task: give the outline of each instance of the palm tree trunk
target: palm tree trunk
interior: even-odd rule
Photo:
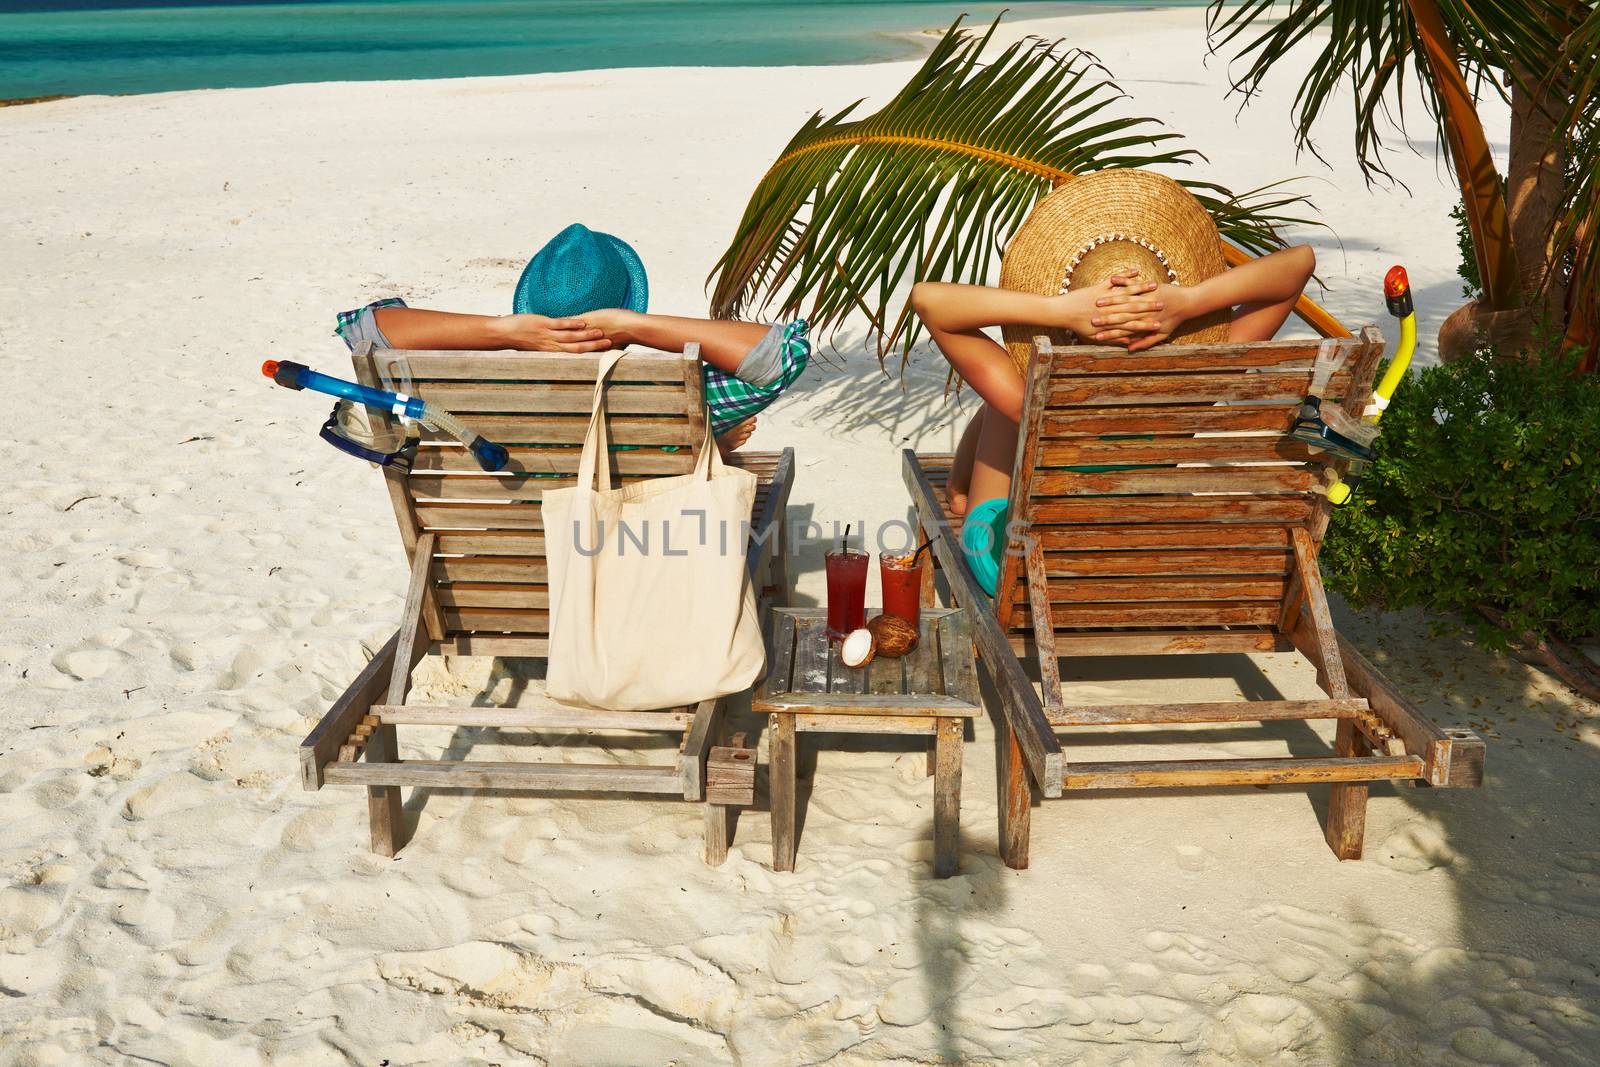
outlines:
[[[1512,112],[1507,183],[1507,196],[1511,238],[1520,272],[1521,290],[1530,298],[1542,293],[1541,307],[1552,312],[1559,324],[1565,317],[1566,280],[1554,271],[1556,252],[1551,241],[1561,203],[1566,161],[1564,138],[1558,136],[1559,110],[1566,106],[1561,82],[1541,81],[1537,73],[1521,69],[1512,72]]]
[[[1429,68],[1444,114],[1444,129],[1461,189],[1484,291],[1484,303],[1490,311],[1508,311],[1522,306],[1521,282],[1504,193],[1471,93],[1455,60],[1455,52],[1435,0],[1406,0],[1424,47]]]

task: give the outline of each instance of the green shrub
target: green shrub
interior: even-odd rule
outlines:
[[[1466,612],[1483,603],[1505,611],[1510,629],[1573,640],[1600,634],[1600,376],[1576,376],[1554,341],[1540,347],[1548,354],[1502,360],[1487,350],[1447,366],[1430,367],[1401,386],[1384,417],[1377,452],[1351,502],[1336,510],[1322,554],[1329,585],[1352,602],[1394,609],[1415,606],[1439,613]],[[1482,637],[1496,644],[1499,636],[1480,626]]]

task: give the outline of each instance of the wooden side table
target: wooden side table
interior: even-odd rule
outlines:
[[[820,609],[775,608],[771,622],[767,677],[754,695],[753,710],[768,713],[772,727],[769,761],[774,870],[793,871],[796,857],[796,783],[800,733],[931,734],[929,771],[934,778],[934,876],[947,878],[957,870],[961,764],[966,719],[980,712],[970,624],[964,609],[922,608],[918,646],[902,658],[875,657],[863,670],[845,667],[837,643],[828,641],[825,612]]]

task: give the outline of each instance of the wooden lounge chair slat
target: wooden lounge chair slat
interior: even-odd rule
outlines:
[[[467,414],[459,420],[470,430],[503,445],[582,444],[589,420],[587,415],[534,415],[520,416]],[[623,416],[607,419],[607,431],[612,445],[663,446],[689,446],[695,441],[686,420],[662,416]],[[419,435],[424,442],[454,441],[444,433],[423,427]]]
[[[548,638],[542,635],[522,634],[477,634],[463,633],[449,633],[439,644],[439,652],[447,655],[545,658],[548,654],[549,646]]]
[[[480,631],[492,633],[548,634],[548,612],[543,610],[500,608],[452,608],[444,610],[446,626],[453,631]]]
[[[436,539],[436,556],[501,555],[518,557],[543,559],[545,548],[543,531],[508,531],[497,533],[462,533],[440,532]]]
[[[1283,598],[1287,580],[1282,577],[1207,575],[1190,577],[1066,578],[1048,581],[1048,602],[1053,606],[1085,603],[1156,602],[1271,601],[1276,609]],[[1025,600],[1019,592],[1013,594],[1019,604]]]
[[[543,556],[472,555],[468,556],[436,557],[433,567],[434,578],[454,582],[524,582],[545,583],[548,577],[548,569]]]
[[[1241,523],[1200,523],[1069,526],[1041,526],[1030,531],[1046,552],[1099,552],[1108,550],[1259,549],[1283,549],[1286,561],[1289,542],[1288,529],[1282,525],[1255,525]],[[441,535],[441,545],[447,535]]]
[[[1219,549],[1208,552],[1176,551],[1044,552],[1044,573],[1050,578],[1073,578],[1148,575],[1286,575],[1290,566],[1290,558],[1287,552],[1272,550]]]
[[[435,590],[438,601],[445,608],[507,608],[549,610],[549,590],[545,584],[493,582],[456,582],[437,585]]]
[[[1297,363],[1312,364],[1324,342],[1316,339],[1286,339],[1249,344],[1164,345],[1132,353],[1120,347],[1087,345],[1055,348],[1052,377],[1086,373],[1147,373],[1153,371],[1215,371],[1227,368],[1277,367]],[[1335,342],[1334,347],[1345,351],[1347,363],[1360,351],[1364,341],[1352,338]]]
[[[414,395],[441,406],[458,415],[484,413],[514,413],[581,414],[587,418],[591,409],[593,386],[588,383],[527,382],[501,383],[474,381],[418,383]],[[618,385],[606,389],[607,411],[614,414],[667,414],[682,411],[683,393],[681,386],[663,385]]]
[[[541,511],[537,504],[481,504],[450,502],[416,504],[414,509],[418,521],[425,530],[483,530],[510,529],[543,530]]]
[[[1290,639],[1271,628],[1241,628],[1225,630],[1182,629],[1178,630],[1058,630],[1054,636],[1058,654],[1065,657],[1083,656],[1106,656],[1232,653],[1291,651],[1294,647]],[[1026,651],[1033,652],[1031,634],[1024,631],[1022,643]]]
[[[1065,790],[1155,788],[1358,782],[1423,778],[1423,759],[1413,756],[1394,757],[1370,756],[1355,758],[1338,757],[1310,758],[1232,759],[1180,761],[1137,761],[1069,763],[1062,782]]]
[[[693,468],[693,453],[686,449],[673,452],[652,448],[633,451],[616,451],[609,454],[612,471],[621,476],[684,474]],[[581,449],[522,446],[508,449],[508,462],[503,474],[575,474],[581,457]],[[424,473],[458,473],[480,476],[483,472],[475,457],[462,447],[419,447],[412,471]]]
[[[1161,404],[1179,404],[1196,401],[1259,401],[1298,402],[1309,390],[1312,372],[1309,368],[1298,370],[1268,370],[1246,373],[1169,373],[1057,376],[1050,380],[1047,401],[1053,407]],[[1326,396],[1342,396],[1349,384],[1349,371],[1333,374]]]
[[[324,774],[328,783],[374,786],[420,786],[438,789],[505,789],[562,792],[603,792],[672,794],[680,792],[679,768],[624,765],[547,764],[452,760],[403,760],[384,763],[329,764]]]
[[[543,530],[542,514],[538,505],[533,503],[474,503],[454,501],[435,501],[416,504],[413,509],[421,529],[444,531]],[[757,512],[766,500],[764,494],[757,493]]]
[[[1220,437],[1198,437],[1190,435],[1109,439],[1078,437],[1048,440],[1041,443],[1040,467],[1158,463],[1233,463],[1306,462],[1314,459],[1315,453],[1303,443],[1278,433]]]
[[[1141,522],[1170,523],[1176,522],[1257,523],[1270,521],[1288,524],[1303,524],[1311,518],[1312,502],[1304,496],[1273,496],[1229,495],[1207,496],[1185,495],[1181,496],[1147,496],[1128,499],[1083,499],[1055,498],[1039,500],[1034,505],[1034,522],[1044,524],[1136,523]]]
[[[1056,628],[1071,627],[1142,626],[1157,627],[1180,626],[1271,625],[1277,621],[1280,609],[1279,603],[1238,603],[1191,601],[1192,602],[1063,604],[1052,606],[1051,615]],[[1018,605],[1014,622],[1031,627],[1035,622],[1030,608]]]
[[[1262,700],[1163,704],[1067,705],[1048,714],[1053,726],[1098,726],[1130,724],[1192,723],[1353,718],[1369,708],[1365,698],[1312,700]]]
[[[1101,472],[1038,471],[1033,479],[1032,494],[1035,498],[1067,496],[1100,496],[1122,494],[1223,493],[1241,492],[1259,494],[1304,494],[1323,485],[1321,471],[1305,467],[1204,467],[1188,466]]]
[[[557,353],[428,351],[412,350],[393,353],[404,359],[413,379],[504,381],[514,383],[529,381],[584,381],[591,390],[598,372],[600,356]],[[698,365],[673,354],[628,353],[613,372],[612,380],[619,384],[639,381],[658,382],[682,382],[686,364],[698,372]]]
[[[1283,403],[1215,406],[1201,404],[1087,409],[1060,409],[1046,412],[1041,419],[1041,433],[1044,438],[1099,437],[1105,435],[1152,435],[1250,431],[1287,433],[1297,404]]]
[[[371,710],[382,722],[395,725],[417,725],[491,727],[519,727],[533,729],[609,729],[651,731],[680,731],[689,726],[693,716],[689,708],[651,712],[616,712],[568,707],[551,701],[544,706],[492,707],[393,705],[377,705]]]
[[[410,491],[419,500],[541,501],[544,491],[569,487],[577,483],[575,477],[561,476],[551,477],[543,476],[535,477],[523,474],[460,474],[443,475],[412,475],[409,480]],[[619,479],[619,484],[634,484],[648,479],[640,476],[626,476]]]

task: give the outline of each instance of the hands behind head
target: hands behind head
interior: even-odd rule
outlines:
[[[554,318],[533,314],[515,314],[497,319],[508,347],[526,351],[573,353],[601,352],[613,346],[604,329],[584,318]]]
[[[1186,312],[1188,293],[1183,287],[1174,284],[1140,280],[1137,270],[1110,277],[1100,284],[1078,292],[1092,298],[1092,306],[1086,310],[1086,329],[1074,328],[1080,339],[1124,347],[1131,351],[1140,351],[1166,341],[1188,316]]]

